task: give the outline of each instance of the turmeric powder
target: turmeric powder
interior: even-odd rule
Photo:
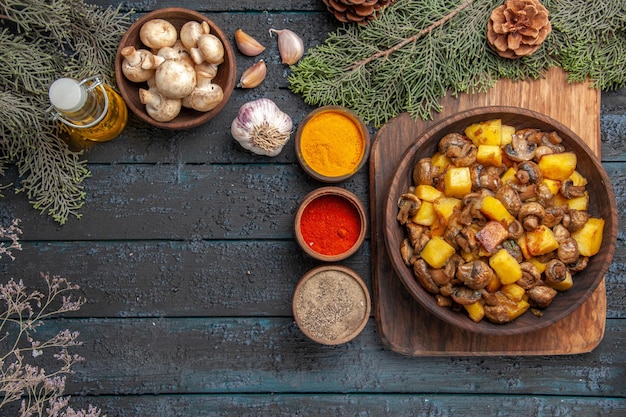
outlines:
[[[303,126],[300,138],[301,151],[304,162],[312,169],[318,173],[330,177],[340,177],[355,172],[364,155],[365,143],[364,134],[357,122],[353,120],[347,115],[339,111],[325,111],[316,115]]]

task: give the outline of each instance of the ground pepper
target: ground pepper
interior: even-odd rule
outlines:
[[[312,249],[320,254],[332,256],[344,253],[352,247],[358,239],[361,231],[361,225],[359,213],[355,207],[344,198],[333,195],[324,195],[308,203],[303,211],[301,219],[300,228],[304,242]]]
[[[307,165],[320,174],[331,177],[338,177],[350,174],[355,171],[363,157],[365,145],[363,133],[357,123],[348,116],[338,111],[326,111],[316,115],[303,126],[300,139],[301,150],[303,159]]]

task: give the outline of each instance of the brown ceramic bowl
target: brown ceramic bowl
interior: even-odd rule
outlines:
[[[236,66],[235,57],[232,46],[224,32],[213,22],[202,14],[193,10],[183,8],[171,7],[153,11],[143,16],[133,23],[122,38],[115,59],[115,69],[117,86],[129,109],[140,119],[152,125],[165,129],[180,130],[192,128],[205,123],[215,117],[224,107],[230,98],[236,82]],[[160,122],[153,119],[149,116],[139,98],[139,88],[147,88],[147,84],[131,82],[123,74],[121,68],[123,57],[120,52],[124,47],[132,45],[136,48],[145,48],[141,42],[139,34],[142,25],[149,20],[157,18],[167,20],[179,30],[187,22],[193,20],[200,22],[205,20],[209,25],[212,33],[220,39],[224,47],[224,62],[220,64],[214,82],[223,89],[224,97],[221,103],[213,109],[207,112],[201,112],[191,109],[183,108],[176,118],[168,122]]]
[[[349,178],[361,169],[365,164],[369,156],[371,141],[368,129],[360,117],[350,110],[344,107],[331,105],[321,107],[312,111],[304,118],[297,128],[295,136],[295,146],[297,158],[299,163],[305,172],[315,179],[325,183],[338,183],[344,181]],[[347,122],[352,124],[354,130],[360,137],[362,147],[358,160],[353,163],[349,169],[339,175],[333,175],[329,172],[322,172],[316,168],[315,164],[311,164],[302,148],[303,139],[302,136],[303,131],[308,124],[315,120],[320,120],[319,117],[330,112],[336,113],[343,117]],[[337,133],[331,127],[325,132],[325,136],[319,139],[332,143],[337,141]],[[319,152],[332,150],[333,146],[321,146]],[[327,155],[327,159],[339,158],[344,155],[339,155],[336,151],[334,155]]]
[[[523,333],[543,328],[564,318],[581,306],[595,290],[609,268],[615,249],[618,223],[615,196],[608,177],[599,160],[579,136],[562,124],[544,115],[525,109],[510,107],[485,107],[459,113],[444,120],[417,137],[398,164],[385,205],[384,220],[386,249],[396,272],[409,293],[436,317],[448,323],[473,332],[495,335],[506,335]],[[457,312],[447,307],[438,307],[434,296],[426,291],[415,278],[412,269],[405,265],[400,254],[401,241],[406,237],[405,227],[399,224],[396,218],[398,211],[397,200],[412,184],[412,169],[419,159],[432,156],[440,139],[447,134],[454,132],[463,133],[465,127],[476,122],[489,120],[501,117],[503,124],[511,125],[517,128],[537,128],[547,131],[555,131],[562,137],[565,149],[577,153],[577,169],[588,181],[587,188],[590,198],[588,211],[592,217],[602,217],[605,221],[602,245],[599,253],[590,258],[587,268],[573,276],[574,284],[572,288],[558,294],[549,307],[543,309],[543,317],[538,317],[529,311],[513,321],[506,324],[494,324],[485,319],[475,324],[464,311]]]
[[[317,189],[305,196],[296,213],[294,223],[294,229],[296,240],[305,253],[318,260],[329,262],[335,262],[346,259],[355,253],[365,240],[367,220],[365,207],[358,197],[351,192],[342,188],[333,186],[325,186]],[[327,221],[326,228],[331,229],[332,235],[320,234],[313,237],[308,236],[306,232],[303,234],[302,224],[312,206],[330,198],[338,200],[345,210],[349,207],[355,217],[354,221],[346,224],[327,218],[316,222],[316,231],[322,228]],[[330,240],[342,241],[341,245],[344,250],[338,253],[317,249],[321,246],[325,247]]]
[[[312,340],[318,343],[326,345],[336,345],[348,342],[358,336],[367,323],[371,309],[370,295],[366,285],[356,272],[349,268],[337,265],[323,265],[315,268],[306,273],[299,281],[294,292],[292,306],[295,321],[303,333]]]

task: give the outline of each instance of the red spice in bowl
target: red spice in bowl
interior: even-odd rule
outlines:
[[[295,223],[295,231],[296,239],[305,252],[316,259],[326,261],[337,261],[347,258],[356,252],[365,238],[366,220],[364,207],[358,198],[352,193],[344,189],[336,187],[323,187],[314,191],[305,197],[296,214]]]

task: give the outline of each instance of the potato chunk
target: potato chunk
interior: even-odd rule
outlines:
[[[541,157],[538,164],[540,170],[545,178],[562,181],[570,177],[574,172],[576,170],[577,160],[576,154],[572,152],[561,152],[559,153],[549,154]]]
[[[596,218],[590,217],[583,227],[570,235],[577,242],[580,255],[585,256],[592,256],[598,253],[602,244],[603,236],[603,231],[605,220],[600,218]]]
[[[415,190],[415,194],[420,200],[425,201],[434,202],[438,198],[443,197],[443,192],[430,185],[422,185],[417,186]]]
[[[477,154],[476,158],[479,163],[487,166],[491,166],[500,167],[502,164],[502,147],[495,145],[479,145],[477,150]]]
[[[412,221],[417,224],[425,226],[432,226],[437,219],[437,213],[435,212],[433,203],[428,201],[423,201],[414,217],[413,215]]]
[[[449,167],[444,176],[444,192],[446,196],[460,198],[471,192],[472,187],[472,183],[470,171],[469,167]]]
[[[505,249],[501,249],[489,258],[489,264],[495,272],[503,286],[504,285],[511,284],[519,280],[522,276],[522,271],[520,266],[516,259]]]
[[[512,223],[516,218],[510,213],[508,211],[501,201],[496,198],[492,196],[486,196],[483,200],[480,209],[482,213],[491,219],[501,223],[504,225],[508,225]]]
[[[526,233],[526,246],[529,253],[532,256],[544,255],[558,249],[559,245],[558,241],[556,239],[552,230],[544,225],[540,225],[534,230]]]
[[[472,321],[476,322],[480,322],[484,317],[484,307],[481,301],[477,301],[471,304],[463,305],[463,306],[468,313],[468,315]]]
[[[500,146],[502,133],[501,132],[502,122],[501,124],[501,119],[493,119],[491,120],[475,123],[467,127],[464,132],[467,137],[477,146],[482,145],[491,145]]]
[[[486,223],[484,227],[475,234],[476,238],[483,247],[490,253],[494,252],[497,246],[505,240],[508,236],[508,231],[500,222],[492,220]]]
[[[452,215],[456,209],[460,209],[462,205],[462,201],[460,199],[452,197],[443,197],[435,200],[433,204],[434,204],[434,208],[439,217],[442,224],[447,225],[449,219]]]
[[[420,253],[421,258],[433,268],[438,269],[443,267],[455,252],[455,248],[449,244],[441,237],[434,237],[428,241],[428,242]]]

